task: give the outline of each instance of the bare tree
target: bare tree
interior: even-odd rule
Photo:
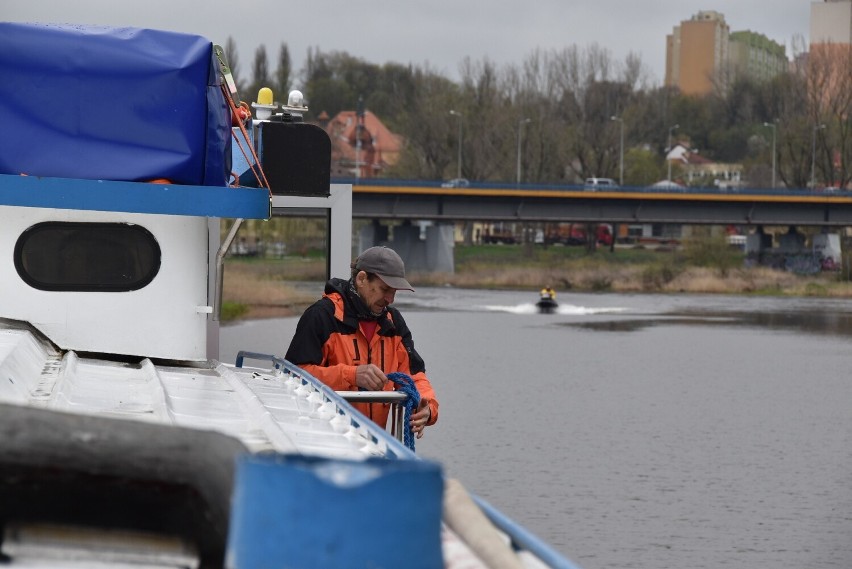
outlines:
[[[457,100],[457,87],[450,81],[426,68],[422,69],[414,69],[413,79],[414,85],[409,111],[399,118],[399,127],[405,141],[403,151],[398,163],[389,169],[389,175],[396,177],[406,177],[435,180],[443,179],[455,153],[452,150],[457,130],[449,111]]]
[[[617,76],[616,66],[607,50],[594,43],[584,50],[571,46],[553,54],[549,64],[552,76],[558,85],[561,121],[567,126],[568,162],[576,177],[582,178],[590,176],[616,177],[619,157],[619,132],[611,127],[611,118],[624,113],[631,103],[633,88],[639,76],[639,67],[633,55],[624,67],[621,81]]]
[[[265,87],[270,87],[272,83],[270,76],[268,60],[266,49],[264,45],[260,45],[256,50],[253,65],[253,76],[248,88],[248,93],[243,96],[249,101],[255,101],[260,88]]]
[[[780,100],[778,102],[778,175],[786,187],[806,188],[810,179],[812,121],[809,117],[808,100],[807,67],[802,64],[804,45],[802,37],[794,38],[793,65],[791,71],[780,78],[779,85]]]
[[[824,43],[812,45],[807,66],[809,113],[813,123],[813,145],[815,174],[827,185],[837,185],[845,188],[852,179],[852,124],[849,119],[852,114],[852,46],[845,44]]]
[[[291,77],[292,67],[289,49],[286,43],[282,43],[279,50],[278,65],[275,74],[276,78],[275,89],[275,93],[280,93],[279,97],[282,102],[286,102],[291,86]]]
[[[463,172],[465,176],[474,180],[502,179],[508,156],[515,156],[511,151],[514,146],[515,118],[510,101],[505,100],[498,69],[494,63],[486,59],[480,62],[474,62],[466,57],[461,66],[461,77],[460,96],[466,111],[465,119],[470,135],[464,139],[464,157]]]
[[[506,96],[517,110],[514,114],[519,131],[520,164],[523,169],[525,182],[565,182],[565,163],[569,160],[566,139],[566,122],[560,112],[561,87],[554,74],[550,56],[540,50],[534,50],[524,61],[521,67],[510,66],[504,76],[503,83]],[[524,137],[520,138],[520,124],[527,119],[531,120],[524,129]],[[502,173],[504,178],[511,179],[511,171]]]

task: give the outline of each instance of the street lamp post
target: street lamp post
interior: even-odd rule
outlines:
[[[450,110],[448,114],[458,117],[458,152],[457,177],[459,180],[462,176],[462,120],[463,114],[454,110]]]
[[[517,162],[517,185],[519,186],[521,182],[521,147],[522,133],[523,125],[531,122],[531,118],[524,118],[519,121],[518,132]]]
[[[776,140],[777,127],[776,123],[772,123],[764,122],[764,126],[772,128],[773,137],[772,140],[772,188],[774,189],[776,186]]]
[[[668,137],[668,148],[666,156],[666,160],[668,165],[668,176],[667,178],[670,183],[671,181],[672,172],[671,161],[668,155],[672,149],[672,132],[679,128],[679,123],[669,128]]]
[[[816,142],[816,134],[818,130],[825,128],[826,124],[821,124],[813,126],[812,137],[812,155],[811,174],[811,178],[810,183],[811,189],[815,189],[816,185],[815,174],[815,164]]]
[[[364,124],[364,106],[363,97],[359,97],[356,112],[356,142],[355,165],[355,174],[356,180],[360,179],[361,173],[361,159],[362,139]]]
[[[619,180],[619,185],[623,187],[624,169],[624,122],[622,118],[613,116],[611,118],[612,121],[618,121],[620,124],[620,150],[619,173],[620,171]]]

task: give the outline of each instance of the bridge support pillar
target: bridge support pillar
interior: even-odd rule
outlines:
[[[430,272],[440,272],[450,274],[454,274],[454,224],[442,223],[429,226],[426,231],[426,270]]]
[[[779,241],[778,248],[779,252],[787,254],[796,254],[802,251],[805,247],[806,237],[794,226],[790,226],[787,232],[779,236]]]
[[[393,226],[392,239],[388,235],[388,228],[375,223],[360,229],[358,253],[372,246],[383,245],[393,248],[405,262],[407,272],[431,272],[454,273],[454,226],[450,224],[434,224],[427,227],[425,233],[425,240],[421,238],[421,227],[404,221],[403,225]]]
[[[745,253],[759,256],[765,252],[771,250],[773,246],[773,242],[772,235],[765,233],[762,226],[758,226],[757,230],[754,233],[747,235]]]

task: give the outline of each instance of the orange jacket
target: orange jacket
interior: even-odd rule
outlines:
[[[431,413],[429,424],[437,422],[439,405],[432,387],[426,375],[424,362],[415,349],[410,331],[399,311],[390,305],[379,321],[376,331],[369,343],[361,328],[354,308],[344,293],[350,284],[344,279],[332,279],[327,283],[323,297],[307,309],[300,319],[285,358],[302,368],[336,391],[357,391],[355,372],[357,366],[372,363],[386,373],[401,372],[411,376],[422,399],[428,397]],[[386,403],[357,403],[355,407],[382,427],[386,426],[390,405]],[[395,384],[388,380],[383,390],[394,390]]]

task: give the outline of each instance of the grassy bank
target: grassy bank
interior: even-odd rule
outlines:
[[[222,316],[223,321],[245,318],[260,318],[286,316],[299,313],[319,296],[321,290],[317,290],[312,294],[301,292],[293,285],[293,281],[315,281],[319,284],[325,280],[326,260],[318,255],[285,257],[281,259],[228,258],[225,265]]]
[[[638,293],[700,293],[843,297],[852,297],[852,283],[843,279],[848,270],[807,276],[761,267],[747,267],[743,253],[719,241],[705,239],[686,243],[678,249],[662,248],[654,249],[620,247],[611,252],[607,247],[590,253],[581,247],[504,245],[457,246],[455,250],[455,274],[411,273],[409,278],[415,286],[452,286],[466,288],[537,290],[547,284],[560,291]],[[318,254],[265,260],[229,258],[226,263],[223,320],[238,318],[258,318],[297,314],[318,297],[320,290],[305,292],[294,286],[294,281],[313,281],[319,283],[324,280],[325,259]]]
[[[842,273],[826,273],[810,276],[801,276],[790,272],[762,267],[748,267],[743,252],[728,247],[723,243],[702,242],[686,243],[679,249],[660,248],[656,249],[634,248],[599,249],[590,253],[579,247],[527,247],[487,246],[456,249],[456,273],[452,275],[416,274],[416,283],[435,285],[448,284],[461,287],[537,289],[548,284],[558,289],[587,292],[764,294],[802,296],[852,296],[852,284],[839,278]]]

